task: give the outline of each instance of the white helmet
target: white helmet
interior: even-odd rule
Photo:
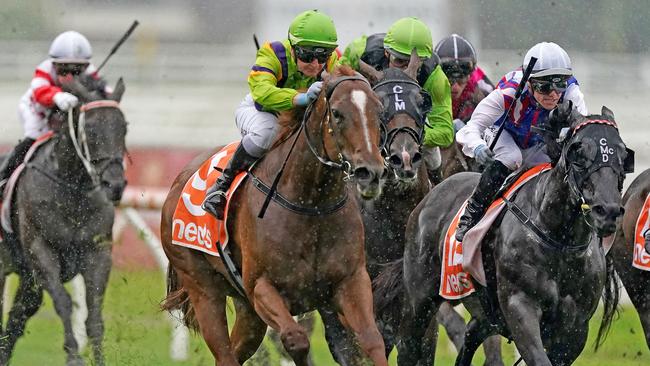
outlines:
[[[552,75],[573,75],[570,58],[564,49],[555,43],[551,42],[541,42],[532,47],[526,54],[524,58],[523,65],[524,70],[527,67],[531,57],[536,57],[537,61],[530,75],[531,78],[535,78]]]
[[[86,37],[75,31],[66,31],[55,38],[50,47],[49,52],[50,57],[54,59],[55,62],[64,63],[88,63],[92,55],[92,49],[90,44]]]

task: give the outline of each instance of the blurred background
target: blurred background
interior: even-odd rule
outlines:
[[[285,39],[290,22],[297,13],[315,8],[331,15],[337,27],[341,52],[356,37],[385,31],[395,20],[405,16],[417,16],[431,27],[434,43],[450,33],[459,33],[472,42],[478,51],[479,64],[495,83],[506,72],[520,66],[526,50],[539,41],[553,41],[563,46],[570,55],[590,112],[599,114],[602,104],[613,110],[625,142],[636,151],[636,171],[626,182],[650,166],[650,111],[645,108],[650,98],[650,11],[646,0],[519,0],[412,0],[408,1],[332,0],[182,0],[0,0],[0,110],[4,111],[0,126],[0,150],[6,151],[23,136],[16,110],[18,101],[27,88],[37,65],[46,58],[49,45],[56,35],[67,30],[76,30],[87,36],[93,46],[93,61],[98,66],[135,18],[141,24],[101,72],[112,85],[122,76],[128,88],[122,102],[122,108],[130,124],[126,142],[132,156],[128,165],[129,184],[145,195],[155,190],[164,192],[184,164],[201,150],[240,138],[234,123],[234,109],[248,91],[246,77],[255,58],[254,33],[262,42]],[[115,248],[118,285],[128,288],[129,280],[124,271],[156,269],[156,261],[141,242],[142,230],[128,229],[122,220]],[[628,332],[636,332],[637,339],[623,341],[637,348],[628,355],[635,360],[649,360],[634,312],[629,312],[633,318]],[[150,312],[161,298],[164,286],[158,274],[151,276],[147,297]],[[155,211],[143,211],[142,215],[156,233],[160,215]],[[200,361],[187,364],[211,364],[202,344],[197,342]],[[63,355],[59,342],[54,344],[54,353]],[[133,318],[121,319],[126,323],[133,323]]]

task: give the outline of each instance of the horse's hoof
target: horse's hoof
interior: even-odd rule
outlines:
[[[295,354],[308,354],[310,345],[309,343],[309,339],[305,331],[301,329],[291,329],[281,334],[281,339],[284,346],[287,352],[295,359]]]
[[[85,362],[84,361],[81,357],[77,355],[78,356],[69,356],[66,363],[66,366],[85,366]]]

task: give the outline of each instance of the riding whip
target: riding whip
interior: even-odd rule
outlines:
[[[259,42],[257,37],[255,33],[253,34],[253,38],[256,48],[256,50],[259,50],[260,48]]]
[[[517,100],[521,95],[528,79],[537,60],[536,56],[531,58],[524,72],[521,80],[516,90],[513,101],[510,105],[508,109],[505,114],[506,119],[510,113]],[[493,150],[501,134],[505,127],[506,123],[505,119],[504,119],[497,132],[492,142],[489,147],[490,150]]]
[[[109,59],[119,48],[126,40],[131,34],[134,30],[139,24],[138,20],[134,20],[134,21],[130,27],[122,37],[113,47],[110,52],[106,57],[104,60],[97,69],[97,71],[101,70],[101,69],[106,63]]]

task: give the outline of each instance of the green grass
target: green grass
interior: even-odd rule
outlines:
[[[169,355],[170,325],[166,314],[158,311],[158,304],[165,293],[161,274],[156,272],[135,272],[113,271],[105,303],[104,315],[106,328],[105,349],[107,364],[119,366],[167,365],[184,366],[215,365],[212,357],[200,336],[192,335],[189,361],[173,362]],[[605,344],[597,354],[593,352],[593,340],[600,318],[600,314],[595,315],[588,344],[575,365],[593,366],[606,365],[628,366],[637,365],[650,365],[650,353],[646,346],[636,311],[631,308],[624,308],[619,319],[614,323],[611,333]],[[19,340],[11,364],[21,366],[64,365],[63,336],[61,322],[52,307],[50,298],[46,296],[45,305],[27,324],[26,334]],[[320,324],[312,340],[312,352],[316,365],[336,365],[330,355],[322,335]],[[448,345],[446,334],[442,330],[438,348],[437,365],[453,364],[454,352]],[[509,366],[514,362],[513,345],[504,344],[504,356]],[[269,365],[278,365],[278,352],[271,351],[268,358],[256,364]],[[481,350],[474,360],[476,365],[482,364],[483,356]],[[90,357],[87,349],[84,354],[89,361]],[[395,365],[393,353],[391,365]]]

